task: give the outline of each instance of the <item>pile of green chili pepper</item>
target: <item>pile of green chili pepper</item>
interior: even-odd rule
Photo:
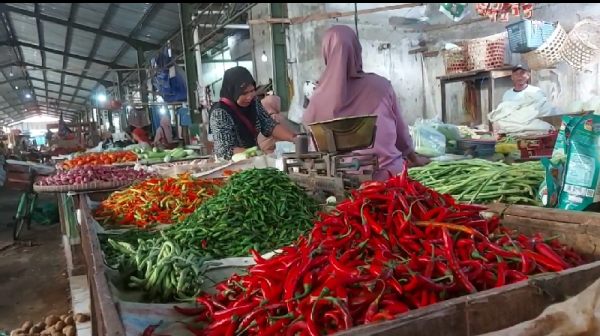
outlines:
[[[306,335],[315,336],[334,333],[360,325],[391,319],[400,314],[452,298],[525,280],[540,273],[560,271],[583,263],[582,258],[553,238],[536,235],[529,237],[501,227],[498,216],[486,220],[480,216],[483,206],[458,204],[452,196],[439,193],[409,179],[406,167],[401,175],[392,177],[386,182],[364,182],[360,189],[352,192],[352,198],[341,202],[331,214],[322,214],[310,233],[300,237],[293,245],[280,248],[281,253],[268,260],[252,249],[256,265],[249,267],[247,275],[232,275],[230,279],[217,285],[216,295],[202,295],[197,298],[198,308],[186,309],[175,307],[182,315],[194,316],[198,324],[187,326],[195,335]]]
[[[264,252],[269,252],[281,246],[289,245],[300,235],[312,227],[312,221],[316,216],[318,205],[316,201],[308,196],[301,188],[284,173],[274,168],[251,169],[236,173],[229,178],[226,185],[215,196],[204,202],[183,222],[164,231],[165,235],[183,246],[202,246],[203,252],[217,258],[248,256],[249,248]]]
[[[120,252],[116,262],[120,274],[124,275],[125,284],[127,288],[141,289],[145,295],[145,299],[150,302],[169,302],[174,298],[178,300],[190,300],[199,294],[205,279],[203,274],[212,266],[217,266],[221,264],[210,260],[194,249],[182,249],[176,242],[166,241],[159,245],[155,245],[155,240],[140,240],[137,246],[108,239],[108,243],[115,249]]]
[[[542,205],[537,197],[537,192],[540,185],[544,180],[546,174],[544,168],[539,161],[535,161],[508,165],[501,162],[493,162],[481,159],[470,159],[447,162],[433,162],[426,166],[412,168],[408,171],[410,178],[420,182],[424,185],[435,190],[440,193],[446,193],[451,195],[458,201],[485,204],[493,202],[501,202],[511,204],[521,204]]]

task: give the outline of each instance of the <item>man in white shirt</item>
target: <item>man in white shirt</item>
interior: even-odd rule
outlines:
[[[523,65],[519,64],[513,68],[511,78],[514,84],[513,88],[505,92],[502,98],[502,102],[513,101],[518,101],[523,97],[525,93],[532,93],[541,91],[541,89],[532,85],[528,84],[530,76],[530,72],[528,68]]]

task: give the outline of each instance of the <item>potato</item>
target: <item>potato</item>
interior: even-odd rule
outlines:
[[[29,332],[30,335],[34,334],[38,334],[43,330],[38,327],[34,325],[35,326],[32,326]]]
[[[51,336],[64,336],[62,332],[56,331],[52,333]]]
[[[9,336],[16,336],[21,335],[25,333],[24,330],[20,329],[16,329],[12,331],[11,330],[11,335]]]
[[[73,316],[72,315],[68,315],[64,320],[64,322],[68,325],[72,326],[75,325],[75,321]]]
[[[59,317],[61,321],[64,321],[65,319],[68,315],[62,315]]]
[[[44,330],[39,334],[43,336],[51,335],[51,331],[47,329],[48,330]]]
[[[45,331],[47,331],[47,334],[51,334],[53,332],[57,330],[53,327],[55,326],[50,326],[46,328]]]
[[[88,315],[79,313],[75,315],[74,318],[76,322],[80,322],[80,323],[89,321],[90,319],[90,317]]]
[[[61,331],[66,325],[66,323],[62,321],[58,321],[54,326],[55,330],[57,331]]]
[[[45,322],[46,326],[52,326],[56,324],[60,319],[54,315],[49,315],[51,316],[46,317]]]
[[[62,333],[66,336],[75,336],[76,334],[76,329],[74,326],[68,325],[66,327],[62,329]]]
[[[40,330],[40,332],[44,330],[45,330],[46,326],[44,322],[40,322],[34,325],[36,327]]]
[[[21,328],[25,333],[28,333],[33,326],[34,325],[32,321],[26,321]]]

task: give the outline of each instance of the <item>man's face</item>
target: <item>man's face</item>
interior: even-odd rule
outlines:
[[[523,85],[527,83],[530,77],[530,75],[528,71],[521,69],[519,69],[512,73],[511,78],[516,87],[518,85]]]

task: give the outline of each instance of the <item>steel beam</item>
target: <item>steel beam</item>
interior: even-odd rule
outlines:
[[[163,4],[159,3],[152,3],[150,8],[149,8],[141,19],[128,36],[128,37],[132,37],[143,25],[147,19],[151,20],[154,19],[158,8],[162,8]],[[119,49],[113,58],[113,62],[117,62],[122,57],[127,45],[123,44]]]
[[[20,46],[38,50],[41,51],[55,54],[70,58],[78,59],[84,61],[88,61],[109,67],[110,68],[127,69],[131,67],[122,65],[116,63],[103,61],[98,59],[92,59],[88,57],[70,53],[66,53],[62,51],[45,47],[20,41],[10,40],[12,41],[1,41],[0,46],[7,46],[16,47]],[[73,3],[73,5],[78,5],[78,3]]]
[[[109,87],[113,86],[113,82],[109,81],[99,78],[87,76],[87,75],[72,73],[71,72],[57,69],[53,69],[41,67],[38,65],[33,64],[25,62],[21,62],[23,63],[15,64],[17,66],[27,66],[35,68],[30,70],[39,70],[52,71],[63,74],[90,80],[98,82],[101,86]]]
[[[39,46],[43,48],[45,47],[45,42],[43,30],[43,26],[41,20],[36,18],[36,24],[38,39]],[[44,81],[46,95],[46,103],[48,103],[48,87],[46,71],[42,73]],[[41,51],[40,54],[42,61],[42,67],[47,67],[46,58],[46,53],[43,51]],[[34,12],[37,14],[41,14],[39,3],[34,3]],[[33,91],[33,84],[32,89]]]
[[[116,9],[115,3],[110,3],[108,8],[104,15],[99,27],[100,30],[105,30],[109,20],[115,15]],[[94,38],[92,47],[88,55],[89,59],[95,57],[99,47],[101,39],[99,39],[97,35]],[[84,78],[80,76],[79,82],[78,80],[77,86],[80,87]],[[91,65],[89,60],[84,66],[84,69],[88,69]],[[82,76],[86,74],[87,70],[82,73]],[[75,90],[75,96],[78,92],[78,90]],[[103,85],[106,87],[108,85]]]
[[[0,3],[0,12],[4,12],[6,13],[10,12],[50,22],[72,28],[78,29],[98,35],[108,37],[114,39],[123,41],[137,48],[139,47],[145,50],[152,50],[157,49],[161,46],[148,42],[139,40],[126,36],[94,28],[73,22],[67,21],[43,14],[29,11],[11,6],[5,3]]]
[[[6,30],[9,34],[10,38],[16,38],[13,25],[10,17],[7,13],[3,13],[3,17],[4,25]],[[20,101],[26,106],[29,104],[33,103],[34,106],[39,106],[37,103],[37,97],[35,96],[35,92],[32,91],[31,98],[25,98],[30,100],[29,101],[25,101],[22,94],[20,94],[11,85],[11,89],[16,92],[17,96],[18,96]],[[13,48],[17,53],[17,57],[20,61],[24,60],[21,48]],[[29,79],[28,73],[24,71],[23,73],[28,87],[32,89],[32,85]]]
[[[72,45],[73,31],[73,27],[67,27],[66,32],[63,53],[70,53],[70,49]],[[74,22],[79,10],[79,3],[72,3],[70,9],[69,13],[68,22]],[[65,78],[66,74],[62,72],[60,81],[59,98],[60,101],[62,95],[62,91],[64,86]],[[68,65],[69,57],[63,56],[62,67],[64,69],[66,69]],[[80,82],[75,86],[80,88]]]
[[[290,97],[288,85],[287,52],[286,30],[288,25],[283,23],[279,24],[271,24],[271,31],[273,44],[271,57],[273,64],[274,82],[273,86],[275,94],[281,98],[281,106],[282,110],[287,111],[290,105]],[[287,5],[284,3],[269,3],[271,18],[287,18],[288,16]]]
[[[194,116],[201,116],[197,112],[198,105],[197,98],[198,77],[196,67],[194,49],[189,47],[194,44],[193,33],[193,29],[190,25],[194,11],[191,3],[179,3],[179,11],[181,32],[186,79],[187,95],[187,102],[190,113],[194,122]]]

